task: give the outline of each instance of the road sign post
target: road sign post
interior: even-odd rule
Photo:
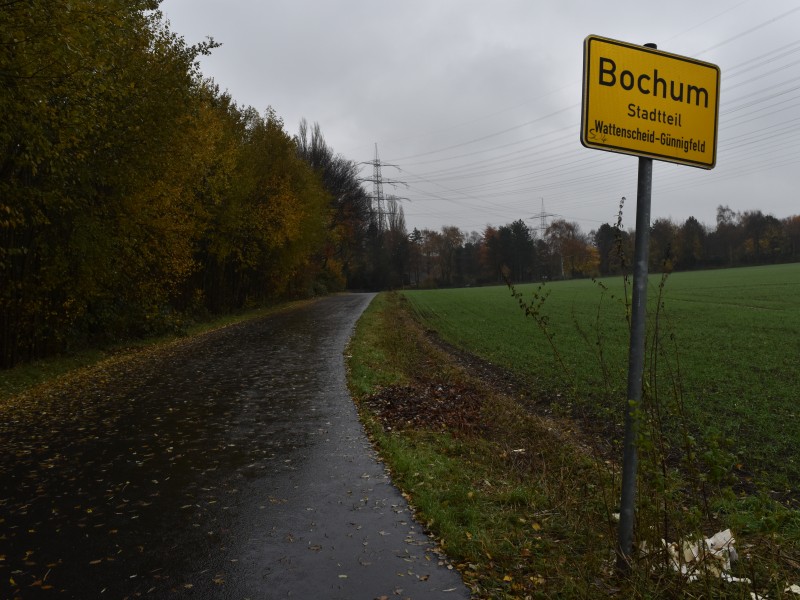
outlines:
[[[620,521],[618,531],[617,568],[622,572],[629,570],[632,547],[635,516],[635,502],[638,460],[639,411],[641,402],[646,340],[646,311],[648,272],[653,159],[640,156],[638,171],[636,224],[635,234],[634,262],[627,388],[627,402],[625,414],[625,429],[623,445],[623,457],[620,510]]]
[[[639,412],[642,398],[646,332],[646,316],[653,159],[710,169],[716,165],[716,156],[720,69],[715,65],[659,51],[653,43],[640,46],[590,35],[584,42],[584,68],[581,143],[589,148],[639,156],[631,322],[619,525],[617,545],[617,569],[623,573],[630,569],[633,539],[638,455]]]

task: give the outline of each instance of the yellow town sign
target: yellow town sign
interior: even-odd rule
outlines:
[[[586,147],[634,155],[710,169],[715,166],[716,158],[720,73],[716,65],[640,46],[596,36],[588,36],[584,43],[584,67],[581,142]]]

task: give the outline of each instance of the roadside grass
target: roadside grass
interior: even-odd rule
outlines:
[[[583,503],[577,512],[567,511],[563,501],[576,495],[555,494],[552,498],[545,487],[528,478],[531,472],[521,459],[531,438],[514,439],[520,428],[502,431],[500,420],[518,421],[519,410],[503,410],[498,403],[486,403],[481,414],[494,433],[490,438],[427,429],[397,428],[385,429],[379,418],[366,406],[368,396],[386,386],[405,386],[420,380],[444,383],[469,379],[442,351],[430,345],[420,328],[401,307],[402,300],[398,295],[379,294],[360,318],[348,351],[351,389],[360,407],[363,420],[390,469],[394,482],[406,493],[422,521],[454,562],[477,597],[510,598],[573,588],[574,597],[589,594],[587,581],[577,576],[559,577],[568,567],[559,565],[562,556],[555,557],[550,548],[564,543],[575,529],[573,519],[593,513],[594,526],[580,527],[582,539],[586,532],[602,537],[609,534],[593,502]],[[572,453],[557,451],[553,457],[562,465],[556,470],[562,483],[572,478],[563,477],[564,470],[585,469],[591,472],[584,485],[591,485],[592,477],[604,477],[585,459],[565,460]],[[589,561],[601,570],[608,553],[601,551],[569,562],[577,567]],[[583,538],[579,544],[564,544],[565,548],[588,548]],[[551,451],[564,444],[546,444],[541,451]]]
[[[420,520],[452,559],[476,598],[585,597],[623,597],[750,598],[751,588],[781,595],[792,568],[794,549],[766,536],[746,539],[747,558],[736,566],[756,581],[754,586],[727,584],[710,577],[691,583],[663,568],[663,554],[638,560],[631,578],[621,578],[613,571],[616,524],[612,516],[617,501],[618,469],[570,417],[557,414],[542,416],[515,396],[500,392],[501,382],[479,377],[434,343],[411,313],[409,302],[399,294],[380,294],[360,319],[348,351],[350,384],[364,422],[398,486],[407,495]],[[474,428],[457,427],[464,422],[456,413],[449,428],[437,422],[426,425],[424,415],[431,407],[424,404],[421,390],[426,385],[457,385],[475,392],[482,400]],[[375,404],[375,398],[390,398],[415,408],[422,414],[411,424],[388,421],[386,404]],[[527,326],[517,313],[518,328]],[[440,306],[436,309],[452,314],[450,307]],[[727,499],[736,506],[738,496]],[[706,527],[717,525],[707,520]]]
[[[124,360],[138,353],[160,347],[231,325],[250,320],[264,317],[309,302],[304,300],[266,307],[223,316],[206,321],[191,324],[178,333],[128,341],[102,348],[91,348],[68,354],[20,365],[11,369],[0,370],[0,403],[38,385],[53,381],[67,374],[105,362]]]

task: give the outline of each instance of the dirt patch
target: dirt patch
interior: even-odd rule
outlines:
[[[363,401],[366,405],[380,420],[385,430],[392,430],[412,428],[425,428],[439,431],[460,432],[473,432],[483,428],[481,421],[482,396],[476,389],[460,384],[447,384],[430,382],[404,386],[395,386],[383,388]]]

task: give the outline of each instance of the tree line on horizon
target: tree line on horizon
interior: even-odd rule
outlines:
[[[306,297],[346,289],[391,289],[409,285],[446,286],[497,282],[505,270],[517,281],[616,273],[622,266],[614,247],[630,254],[631,232],[605,225],[587,235],[574,223],[556,221],[541,235],[521,221],[466,234],[454,227],[408,232],[399,200],[390,197],[377,204],[363,188],[357,163],[333,152],[318,126],[302,121],[295,136],[287,133],[279,116],[270,107],[263,112],[238,104],[199,71],[198,59],[218,46],[212,39],[192,46],[170,30],[156,0],[51,0],[6,3],[0,26],[0,224],[0,368],[84,348],[182,329],[190,322],[290,298]],[[690,220],[679,226],[666,221],[654,222],[652,238],[659,267],[692,268],[798,260],[798,216],[781,221],[759,212],[736,214],[722,207],[715,231]]]
[[[525,282],[629,274],[634,251],[634,230],[606,223],[586,234],[577,223],[561,219],[553,220],[543,232],[531,227],[520,219],[499,227],[489,225],[481,232],[463,232],[454,226],[444,226],[440,230],[414,229],[403,244],[392,246],[394,254],[391,264],[396,266],[390,278],[393,286],[439,287],[494,284],[509,279],[515,282]],[[759,210],[736,212],[726,206],[717,207],[716,225],[712,228],[691,217],[679,224],[663,217],[651,223],[649,270],[656,273],[689,270],[761,265],[800,261],[800,215],[780,219]],[[395,235],[395,239],[403,239],[403,235]]]

